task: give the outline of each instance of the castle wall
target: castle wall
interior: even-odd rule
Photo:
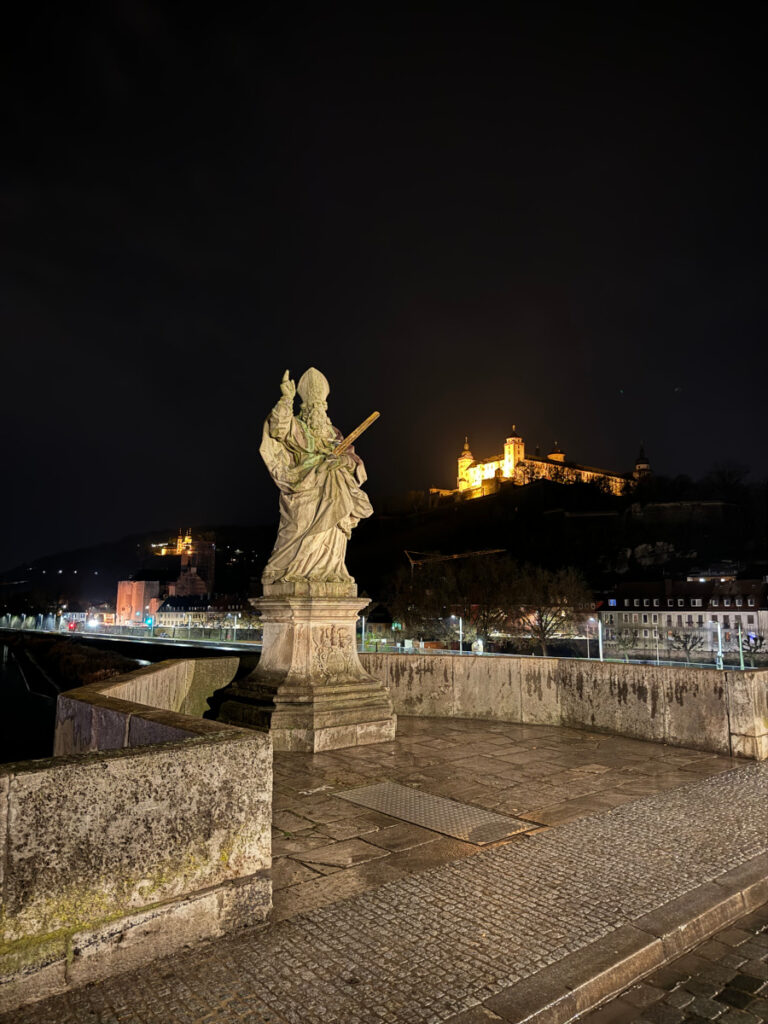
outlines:
[[[210,659],[197,677],[197,662],[166,662],[111,682],[70,691],[59,698],[56,751],[67,756],[0,766],[0,1011],[144,964],[193,942],[263,921],[271,908],[271,849],[272,753],[270,736],[192,717],[167,708],[200,705],[203,687],[229,682],[238,659]]]
[[[522,723],[568,726],[761,760],[768,759],[768,671],[721,671],[680,666],[633,665],[572,659],[504,656],[463,656],[456,654],[365,654],[360,657],[365,668],[388,686],[398,715],[471,718]]]

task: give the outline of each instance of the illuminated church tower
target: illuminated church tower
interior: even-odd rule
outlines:
[[[474,462],[474,458],[469,448],[468,441],[468,437],[465,436],[465,441],[463,449],[458,459],[458,477],[457,486],[460,491],[472,486],[470,481],[468,472],[469,468]]]
[[[502,474],[504,478],[510,478],[513,476],[516,466],[522,463],[525,459],[525,446],[523,440],[517,433],[515,424],[513,424],[512,432],[510,436],[506,438],[504,445],[504,457],[503,461]]]

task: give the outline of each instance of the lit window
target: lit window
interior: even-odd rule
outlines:
[[[643,599],[643,606],[645,607],[649,607],[650,605],[650,600],[646,598],[647,599]]]
[[[731,599],[729,597],[725,597],[723,602],[725,607],[730,607],[731,603]]]
[[[655,607],[659,607],[659,603],[660,603],[658,598],[654,598],[653,601],[653,606]]]
[[[711,602],[712,607],[718,607],[719,603],[719,599],[716,597],[712,597]]]

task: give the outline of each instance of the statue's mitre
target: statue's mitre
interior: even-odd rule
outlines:
[[[302,376],[298,383],[297,390],[303,404],[307,404],[324,403],[328,396],[330,388],[327,379],[321,372],[314,368],[309,368]]]

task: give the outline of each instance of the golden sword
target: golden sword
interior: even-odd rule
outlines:
[[[343,453],[380,415],[379,411],[375,411],[361,423],[361,424],[339,443],[332,453],[333,456],[337,456]]]

